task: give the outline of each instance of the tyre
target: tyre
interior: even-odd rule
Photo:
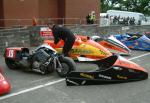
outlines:
[[[15,61],[11,59],[5,58],[5,62],[9,69],[14,69],[12,70],[17,69],[18,69],[18,66]]]
[[[58,67],[56,70],[56,71],[60,77],[66,77],[68,73],[72,72],[70,71],[75,71],[76,69],[76,65],[74,61],[72,61],[74,60],[68,57],[61,57],[59,60],[61,64],[62,68]]]

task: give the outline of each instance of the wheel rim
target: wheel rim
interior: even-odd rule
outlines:
[[[62,62],[62,66],[61,73],[63,74],[67,74],[69,71],[69,66],[67,64],[63,63]]]

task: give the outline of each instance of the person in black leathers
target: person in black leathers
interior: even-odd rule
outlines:
[[[52,31],[54,38],[54,44],[56,44],[62,39],[64,42],[64,44],[62,52],[64,56],[68,56],[68,53],[71,49],[72,48],[75,41],[75,35],[71,32],[72,31],[67,28],[68,27],[57,25],[53,25],[51,29],[52,29]]]

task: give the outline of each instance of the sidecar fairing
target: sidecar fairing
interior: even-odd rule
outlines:
[[[6,80],[2,74],[1,70],[2,71],[0,67],[0,96],[1,95],[3,95],[9,93],[11,89],[11,87],[10,83]]]
[[[133,35],[134,36],[128,35],[120,35],[120,38],[118,35],[117,38],[118,39],[125,44],[128,48],[138,50],[143,50],[150,51],[150,40],[147,36],[143,35],[135,35],[137,36]]]
[[[75,60],[77,60],[77,57],[85,57],[95,59],[101,59],[106,58],[112,55],[112,53],[108,50],[96,42],[90,39],[86,38],[83,40],[81,40],[81,38],[77,36],[76,35],[76,40],[71,51],[69,52],[69,56]],[[59,52],[61,53],[62,52],[62,48],[64,44],[65,43],[61,40],[57,45],[55,45],[53,40],[45,40],[44,43],[48,44],[58,51]]]
[[[131,37],[132,36],[130,36],[127,34],[117,34],[113,36],[118,40],[122,42],[124,40],[126,40]]]
[[[149,39],[150,37],[150,32],[145,32],[145,34]]]
[[[134,63],[120,56],[117,55],[113,55],[107,58],[103,59],[93,62],[94,63],[98,65],[99,69],[95,71],[83,72],[79,72],[75,71],[70,73],[66,78],[66,83],[68,86],[79,85],[97,85],[102,84],[119,83],[135,81],[143,80],[148,78],[148,74],[146,70],[137,64]]]
[[[106,38],[102,38],[98,36],[92,36],[91,39],[97,42],[109,50],[113,53],[116,53],[122,55],[130,55],[131,51],[128,47],[118,40],[112,35],[113,36],[110,36]]]
[[[20,60],[24,53],[28,53],[29,55],[29,49],[25,47],[9,47],[5,49],[4,57],[8,59],[19,60]]]

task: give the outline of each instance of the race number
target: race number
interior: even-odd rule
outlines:
[[[15,58],[15,50],[10,49],[10,50],[7,51],[7,55],[5,55],[9,58]]]

